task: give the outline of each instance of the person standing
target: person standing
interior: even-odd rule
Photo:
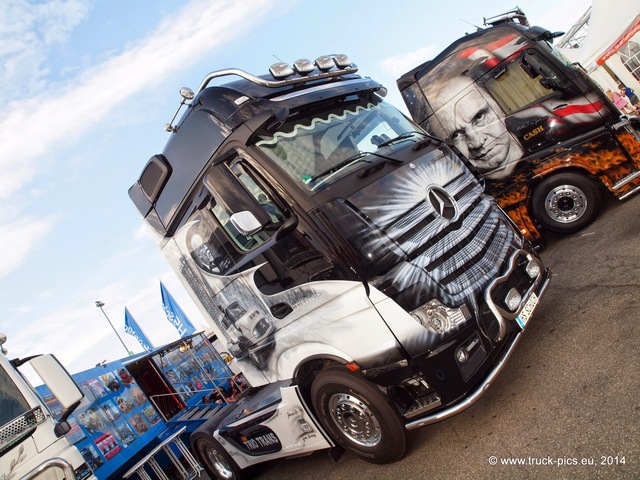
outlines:
[[[632,106],[633,105],[637,105],[640,101],[640,100],[631,87],[625,86],[622,84],[620,84],[619,87],[620,94],[626,96],[629,100]]]
[[[622,95],[618,92],[607,90],[606,93],[617,108],[623,113],[627,114],[631,114],[636,113],[637,109],[627,100],[626,96]]]

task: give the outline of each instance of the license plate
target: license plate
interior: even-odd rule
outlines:
[[[534,310],[538,303],[538,297],[533,291],[530,296],[526,302],[520,314],[516,319],[517,322],[522,329],[524,329],[530,318]]]

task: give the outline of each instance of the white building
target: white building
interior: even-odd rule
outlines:
[[[619,0],[612,4],[609,0],[593,0],[592,6],[564,36],[559,39],[557,45],[568,59],[580,63],[594,80],[604,89],[614,89],[621,83],[630,87],[640,94],[640,0]]]

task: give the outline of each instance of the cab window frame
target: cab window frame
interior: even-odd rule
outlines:
[[[555,90],[541,85],[542,74],[532,77],[522,65],[522,59],[517,57],[505,65],[497,67],[488,74],[480,84],[501,108],[505,116],[509,116],[550,98],[557,97],[561,94]],[[535,64],[539,62],[535,56],[528,55],[527,60]],[[551,67],[545,64],[545,67],[557,76],[557,72]]]
[[[231,216],[237,212],[229,211],[216,195],[215,191],[207,187],[211,198],[206,208],[220,228],[238,251],[243,255],[248,255],[271,241],[280,227],[287,220],[286,212],[277,196],[268,184],[250,164],[245,153],[241,152],[235,152],[219,168],[227,168],[243,192],[265,211],[267,222],[257,232],[246,235],[239,231],[232,225]],[[215,184],[215,180],[206,180],[208,176],[216,174],[214,169],[205,175],[205,183]]]

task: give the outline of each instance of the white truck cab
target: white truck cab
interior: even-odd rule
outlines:
[[[484,194],[483,179],[457,151],[427,133],[384,100],[386,89],[375,81],[357,74],[357,66],[344,55],[330,55],[271,67],[270,75],[256,76],[233,68],[210,73],[196,92],[181,90],[187,110],[179,121],[166,127],[171,135],[162,153],[152,156],[129,193],[167,259],[254,390],[238,403],[218,410],[190,437],[193,449],[211,475],[227,480],[239,478],[242,469],[261,462],[339,445],[371,463],[389,463],[403,458],[411,439],[410,431],[448,417],[471,405],[492,382],[515,347],[547,287],[550,276],[534,250],[493,199]],[[215,85],[229,76],[241,77],[237,81]]]
[[[2,351],[0,358],[0,480],[18,479],[25,480],[33,479],[44,480],[52,479],[80,480],[96,478],[76,447],[72,445],[65,436],[70,427],[66,420],[83,398],[83,394],[71,377],[53,355],[39,355],[23,359],[8,360],[3,346],[6,341],[6,335],[0,333],[0,347]],[[56,421],[31,385],[19,371],[17,367],[29,363],[59,401],[63,409],[63,416]]]

